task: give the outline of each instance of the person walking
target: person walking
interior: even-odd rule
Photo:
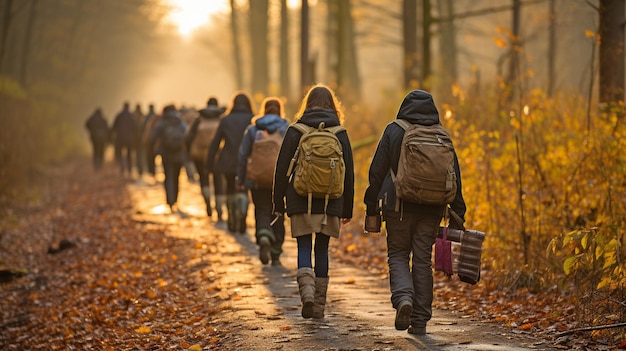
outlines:
[[[236,91],[232,96],[230,104],[224,117],[220,119],[219,125],[214,138],[209,148],[209,152],[207,158],[207,167],[209,172],[214,173],[214,177],[221,172],[225,181],[226,196],[227,198],[226,202],[228,214],[228,218],[227,222],[229,231],[234,232],[244,233],[246,229],[246,213],[243,202],[247,201],[247,195],[237,191],[236,185],[237,162],[239,149],[244,132],[249,125],[254,112],[252,101],[248,94],[243,91]],[[216,159],[219,152],[219,157]]]
[[[156,113],[154,104],[150,104],[148,112],[141,127],[141,142],[143,146],[145,154],[146,165],[146,169],[149,174],[155,179],[156,173],[155,159],[158,151],[158,146],[154,149],[150,142],[150,138],[153,130],[157,123],[162,116]]]
[[[412,334],[422,335],[426,333],[426,324],[431,319],[433,294],[432,247],[435,242],[441,220],[447,205],[435,205],[416,203],[398,199],[396,195],[395,175],[397,175],[405,130],[400,124],[391,122],[385,129],[380,139],[369,169],[369,184],[364,196],[366,208],[366,222],[373,217],[379,216],[382,210],[382,219],[386,222],[389,274],[392,306],[396,309],[395,328],[399,330],[407,330]],[[422,90],[415,90],[408,93],[404,98],[397,113],[396,119],[419,125],[430,126],[440,124],[439,114],[431,94]],[[456,178],[456,195],[449,207],[464,221],[466,207],[462,194],[460,171],[456,154],[453,154],[453,161]]]
[[[284,109],[281,100],[276,97],[266,97],[262,103],[260,113],[252,119],[252,123],[246,130],[239,151],[237,167],[237,188],[241,191],[249,189],[254,206],[255,224],[255,237],[259,250],[261,263],[267,264],[271,261],[272,266],[279,266],[285,232],[284,219],[280,219],[271,224],[273,215],[272,206],[272,184],[276,160],[281,144],[289,123],[284,117]],[[256,177],[252,177],[248,171],[252,171]],[[249,170],[248,166],[254,168]]]
[[[120,171],[123,176],[132,177],[132,155],[136,146],[136,138],[138,131],[138,125],[133,115],[129,109],[129,103],[125,102],[122,110],[116,117],[113,124],[112,129],[114,136],[115,159],[118,161],[120,167]]]
[[[141,139],[142,137],[142,128],[144,124],[146,116],[143,112],[139,103],[137,103],[133,112],[133,115],[137,125],[137,130],[135,144],[136,147],[135,152],[136,164],[137,172],[140,178],[142,177],[144,170],[146,166],[145,149]]]
[[[92,146],[92,152],[93,166],[95,170],[100,170],[103,164],[104,158],[105,146],[109,139],[109,129],[108,124],[102,113],[102,109],[97,108],[87,120],[85,126],[89,133],[90,139]]]
[[[179,190],[179,178],[181,169],[185,160],[184,139],[187,126],[181,119],[174,105],[168,105],[163,109],[162,118],[157,122],[151,135],[150,141],[151,149],[154,149],[155,143],[160,143],[160,147],[164,172],[165,176],[164,185],[166,196],[166,201],[172,212],[180,212],[176,205],[178,200]]]
[[[291,235],[297,239],[298,263],[297,279],[302,305],[302,317],[307,318],[323,318],[324,314],[329,277],[329,267],[328,246],[331,237],[339,238],[341,224],[346,224],[350,222],[353,212],[354,184],[354,169],[351,145],[346,131],[340,125],[344,115],[341,106],[333,91],[325,85],[319,84],[312,87],[301,102],[295,117],[297,123],[291,125],[286,132],[276,165],[273,193],[273,205],[276,216],[280,216],[285,213],[291,218]],[[342,159],[345,166],[345,175],[342,183],[343,191],[339,197],[334,199],[309,197],[298,194],[294,186],[298,173],[293,178],[290,169],[291,161],[297,151],[302,135],[301,131],[294,126],[302,124],[311,129],[323,126],[332,128],[339,127],[343,130],[336,134],[343,152]],[[314,250],[315,264],[314,269],[311,254]],[[330,165],[339,164],[336,159]]]
[[[220,116],[225,112],[225,108],[219,107],[217,99],[212,97],[207,101],[207,106],[199,111],[199,115],[190,125],[187,130],[185,139],[187,152],[194,164],[198,174],[201,191],[206,205],[206,210],[208,217],[212,217],[210,180],[210,174],[207,168],[206,163],[208,155],[209,147],[214,137],[219,124]],[[218,214],[218,220],[222,218],[221,208],[216,207]],[[214,189],[217,188],[214,178]]]

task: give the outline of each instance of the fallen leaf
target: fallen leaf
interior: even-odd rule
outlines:
[[[147,326],[142,326],[136,329],[135,328],[135,332],[139,334],[147,334],[151,333],[151,328]]]
[[[278,328],[282,331],[287,331],[292,329],[292,327],[290,326],[282,326]]]

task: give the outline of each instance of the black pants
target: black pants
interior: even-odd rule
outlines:
[[[166,194],[166,200],[168,205],[174,205],[177,201],[178,196],[179,192],[179,178],[181,169],[183,165],[183,162],[181,158],[176,156],[162,155],[163,166],[165,175],[164,186]]]
[[[272,189],[251,189],[252,200],[254,204],[254,210],[256,226],[256,235],[257,243],[262,235],[269,232],[272,235],[266,235],[269,237],[271,244],[270,250],[271,258],[274,259],[278,258],[282,252],[282,246],[284,242],[285,230],[284,221],[284,217],[279,218],[279,220],[275,222],[273,226],[270,224],[274,216],[272,212],[273,207],[272,198]]]
[[[95,170],[99,170],[102,166],[103,164],[106,142],[102,141],[92,141],[93,153],[93,165]]]
[[[120,170],[122,175],[126,174],[131,175],[132,173],[132,154],[135,150],[131,144],[119,143],[115,143],[115,157],[118,162],[120,166]]]

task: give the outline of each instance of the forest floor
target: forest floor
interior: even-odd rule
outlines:
[[[206,217],[198,185],[188,182],[181,172],[180,213],[173,215],[165,204],[162,183],[144,177],[125,181],[110,162],[99,172],[93,171],[87,160],[47,171],[46,195],[26,205],[6,209],[0,232],[0,264],[12,269],[13,275],[0,285],[0,350],[15,350],[347,350],[555,350],[549,338],[514,325],[505,326],[499,318],[478,318],[467,312],[462,292],[453,298],[446,294],[447,304],[436,304],[425,336],[414,336],[394,329],[394,311],[391,306],[386,273],[361,268],[352,261],[340,259],[339,253],[352,251],[333,239],[326,318],[319,320],[305,320],[300,315],[300,304],[296,280],[296,241],[287,235],[281,267],[265,266],[260,263],[254,237],[254,220],[250,210],[247,234],[232,234]],[[69,244],[56,251],[62,239]],[[435,300],[444,298],[436,289]]]

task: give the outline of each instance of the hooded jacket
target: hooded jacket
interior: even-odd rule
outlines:
[[[404,134],[402,127],[393,122],[388,124],[381,137],[369,169],[369,185],[365,193],[364,199],[367,215],[377,215],[379,211],[388,212],[395,211],[396,199],[396,189],[391,177],[390,169],[397,173],[401,147]],[[407,94],[403,100],[397,114],[396,118],[406,120],[413,124],[419,124],[428,126],[440,123],[439,115],[432,97],[428,92],[421,90],[414,90]],[[466,207],[462,194],[461,175],[457,157],[455,153],[454,158],[454,164],[457,180],[457,193],[455,199],[450,205],[453,211],[463,219],[466,211]],[[402,212],[426,212],[441,215],[443,211],[444,205],[423,205],[403,201]],[[382,203],[381,209],[378,204]]]
[[[246,177],[246,169],[247,159],[251,154],[256,135],[258,131],[266,131],[270,134],[277,132],[279,132],[281,136],[284,136],[289,125],[288,121],[275,114],[269,114],[261,117],[246,129],[239,150],[237,168],[237,184],[240,185],[246,184],[250,188],[256,187],[256,185]]]
[[[307,198],[297,194],[287,173],[290,162],[296,151],[302,134],[294,128],[288,128],[277,160],[274,182],[273,196],[274,212],[285,213],[290,216],[294,214],[305,214],[308,210]],[[329,200],[326,214],[336,216],[342,218],[352,218],[354,197],[354,168],[352,151],[347,132],[343,131],[336,135],[342,146],[345,169],[344,192],[341,198]],[[340,125],[336,111],[321,109],[307,109],[297,122],[317,128],[322,121],[327,128]],[[324,214],[324,199],[314,198],[312,202],[311,214]]]
[[[179,113],[175,110],[166,110],[161,118],[157,121],[150,138],[150,150],[154,150],[154,147],[164,136],[166,128],[173,126],[180,129],[184,132],[187,127],[185,122],[180,117]],[[166,150],[161,144],[160,148],[160,152],[165,159],[172,160],[183,161],[185,157],[185,152],[184,147],[176,151]]]
[[[185,143],[186,149],[188,153],[194,140],[196,136],[199,124],[203,120],[213,120],[217,123],[219,123],[220,116],[225,112],[225,108],[214,105],[207,105],[207,107],[199,111],[199,115],[192,123],[188,128],[187,132],[185,139]]]
[[[250,124],[253,113],[245,107],[241,105],[235,105],[230,113],[221,119],[216,133],[209,149],[209,153],[207,159],[207,170],[211,173],[215,172],[233,175],[236,175],[239,148],[244,132]],[[219,156],[216,162],[215,158],[219,150]],[[223,147],[220,150],[220,144],[224,141]]]

